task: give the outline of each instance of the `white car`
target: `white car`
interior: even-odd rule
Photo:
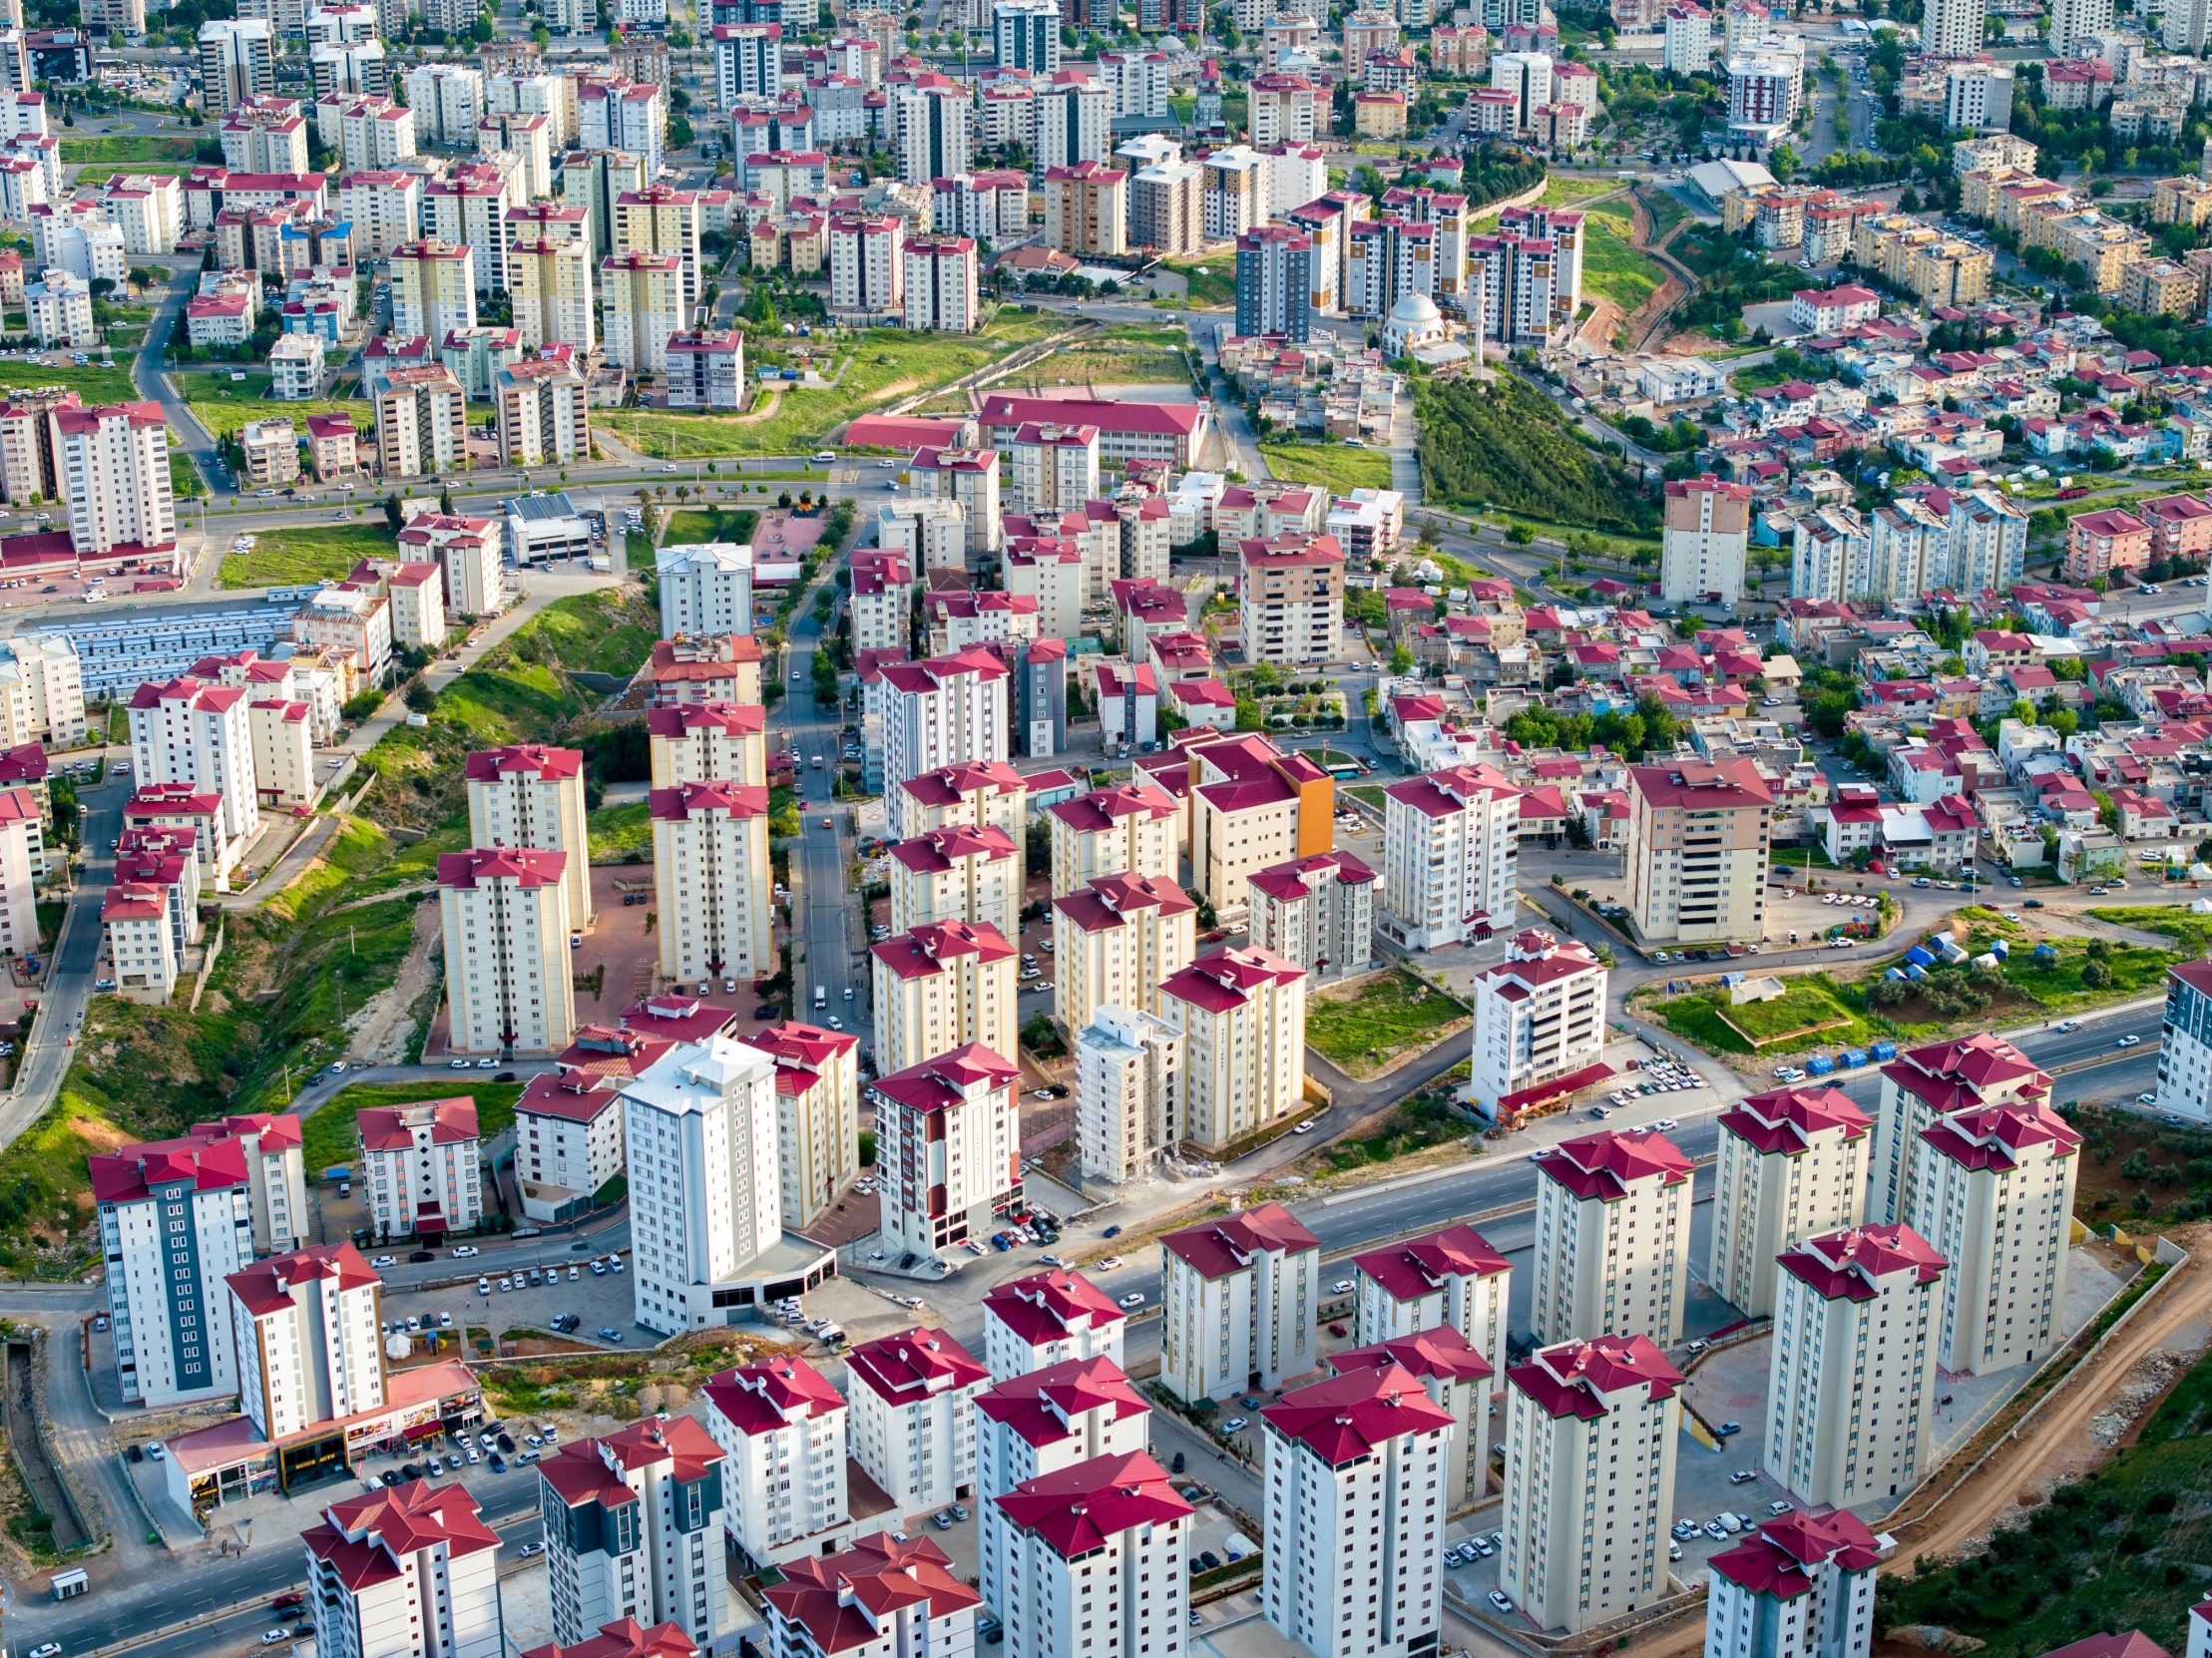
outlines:
[[[379,1269],[392,1267],[397,1264],[396,1257],[388,1254],[373,1258],[370,1262],[371,1267]]]
[[[455,1248],[452,1252],[453,1258],[473,1258],[480,1253],[478,1246],[470,1245],[463,1245]]]
[[[838,459],[834,452],[826,450],[815,454],[811,457],[813,464],[832,464]]]
[[[1489,1593],[1488,1599],[1493,1606],[1498,1612],[1511,1614],[1514,1610],[1514,1603],[1500,1591],[1494,1590]]]
[[[1294,1135],[1304,1135],[1313,1131],[1313,1123],[1309,1120],[1300,1122],[1294,1125],[1291,1131]]]
[[[1132,1293],[1119,1299],[1118,1304],[1122,1309],[1130,1309],[1142,1307],[1145,1303],[1145,1296],[1140,1293]]]
[[[2117,1038],[2116,1045],[2120,1047],[2127,1047],[2139,1044],[2141,1039],[2139,1036],[2127,1035]]]

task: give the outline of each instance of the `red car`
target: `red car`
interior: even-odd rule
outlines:
[[[271,1603],[272,1610],[280,1612],[294,1610],[304,1605],[304,1597],[302,1593],[293,1592],[280,1595],[274,1598]]]

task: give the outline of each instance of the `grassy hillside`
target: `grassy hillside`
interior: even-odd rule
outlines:
[[[306,1078],[346,1050],[345,1022],[392,984],[414,943],[416,914],[439,854],[466,845],[466,819],[457,809],[463,754],[486,743],[570,736],[597,698],[574,687],[564,669],[630,672],[646,659],[658,628],[648,590],[630,585],[551,603],[478,666],[440,694],[429,727],[396,727],[365,761],[385,779],[363,816],[346,817],[314,866],[262,907],[225,916],[225,946],[196,1015],[188,1011],[189,988],[166,1010],[95,998],[57,1105],[0,1156],[0,1273],[55,1279],[79,1277],[98,1259],[85,1158],[91,1151],[183,1133],[191,1124],[225,1112],[282,1107]],[[505,1122],[515,1088],[469,1082],[487,1121]],[[428,832],[405,843],[389,831],[410,823]],[[435,1079],[418,1097],[440,1097],[456,1089]],[[318,1133],[318,1147],[345,1122],[342,1115]]]
[[[1993,1531],[1987,1553],[1907,1580],[1881,1578],[1877,1626],[1933,1622],[1988,1644],[1990,1658],[2046,1652],[2094,1633],[2136,1629],[2172,1651],[2187,1643],[2188,1607],[2203,1594],[2197,1563],[2212,1540],[2212,1360],[2200,1360],[2150,1417],[2137,1441],[2080,1483],[2061,1486],[2022,1523]]]
[[[1417,382],[1419,452],[1425,500],[1471,507],[1482,503],[1551,523],[1606,530],[1645,530],[1658,521],[1657,497],[1570,434],[1550,401],[1514,375],[1502,374],[1490,382]]]

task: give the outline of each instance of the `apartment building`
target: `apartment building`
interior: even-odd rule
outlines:
[[[1262,735],[1246,733],[1187,743],[1183,752],[1189,756],[1187,801],[1190,866],[1198,892],[1223,918],[1249,914],[1249,875],[1292,859],[1333,851],[1335,788],[1331,777],[1302,752],[1284,752]]]
[[[1000,1384],[1074,1362],[1107,1359],[1117,1366],[1122,1362],[1126,1314],[1089,1279],[1073,1269],[1055,1267],[999,1285],[984,1298],[985,1363]]]
[[[1007,759],[1009,673],[1000,657],[977,646],[924,661],[886,664],[883,668],[885,781],[890,835],[901,840],[911,834],[903,785],[909,779],[949,766],[973,763],[1004,763]]]
[[[258,832],[260,822],[247,691],[240,687],[213,684],[188,675],[167,681],[143,683],[133,695],[129,709],[134,777],[138,788],[181,784],[220,797],[220,813],[213,828],[223,840],[217,890],[226,891],[229,854]]]
[[[1458,766],[1408,779],[1385,789],[1385,848],[1380,925],[1386,935],[1411,949],[1428,950],[1471,941],[1517,915],[1521,791],[1488,766]]]
[[[1353,1257],[1356,1336],[1363,1347],[1395,1342],[1441,1328],[1450,1328],[1481,1354],[1502,1387],[1507,1349],[1507,1324],[1511,1285],[1511,1265],[1479,1232],[1464,1224]]]
[[[887,1245],[938,1256],[968,1239],[987,1237],[1020,1196],[1019,1067],[996,1051],[970,1041],[875,1082],[882,1228]]]
[[[830,280],[829,307],[831,315],[856,322],[900,320],[904,314],[904,220],[893,216],[859,213],[832,217],[827,225],[826,246]]]
[[[1910,1491],[1922,1470],[1934,1422],[1936,1372],[1947,1261],[1911,1227],[1896,1223],[1863,1227],[1856,1224],[1791,1243],[1780,1254],[1763,1466],[1806,1509],[1840,1508]]]
[[[765,713],[755,701],[735,702],[715,696],[703,701],[686,701],[650,708],[647,713],[650,779],[653,788],[665,789],[691,783],[723,783],[759,787],[766,785]],[[719,658],[697,651],[687,659],[722,666]],[[733,661],[723,669],[734,682],[727,688],[745,688],[735,683],[737,672]]]
[[[124,999],[150,1006],[168,1006],[181,971],[180,953],[172,924],[169,889],[157,884],[117,880],[103,899],[102,922],[112,970]]]
[[[1586,1342],[1596,1337],[1634,1332],[1668,1348],[1678,1339],[1689,1278],[1691,1163],[1662,1133],[1646,1129],[1599,1132],[1562,1142],[1543,1163],[1539,1189],[1532,1329],[1541,1343]]]
[[[442,364],[425,363],[389,369],[375,398],[376,436],[380,467],[386,479],[431,476],[466,470],[466,391],[452,370]]]
[[[1247,880],[1251,942],[1301,967],[1311,978],[1338,978],[1363,971],[1371,964],[1377,873],[1350,852],[1333,851],[1294,859],[1251,873]]]
[[[1669,481],[1665,486],[1660,576],[1661,594],[1667,603],[1677,605],[1713,597],[1732,604],[1741,599],[1753,508],[1749,484],[1726,483],[1707,473],[1695,479]]]
[[[249,1162],[243,1143],[234,1135],[196,1136],[135,1145],[89,1158],[93,1198],[99,1218],[117,1366],[124,1402],[155,1409],[221,1397],[238,1390],[235,1339],[224,1282],[253,1258],[253,1236]]]
[[[634,1242],[633,1288],[637,1322],[664,1335],[734,1321],[734,1308],[756,1306],[756,1263],[781,1241],[776,1064],[766,1052],[718,1033],[667,1050],[624,1086],[624,1134]]]
[[[858,1036],[792,1020],[739,1038],[769,1054],[775,1062],[778,1115],[777,1148],[782,1227],[796,1233],[819,1220],[858,1173]]]
[[[768,791],[763,787],[709,781],[653,789],[648,797],[654,835],[654,878],[659,914],[666,920],[659,927],[661,971],[669,980],[705,984],[762,978],[777,970],[771,935],[773,894],[769,863]]]
[[[4,649],[13,662],[26,695],[21,740],[40,743],[51,749],[81,745],[87,729],[81,662],[75,643],[66,634],[21,634],[7,641]]]
[[[679,255],[633,251],[608,254],[601,260],[598,285],[602,300],[605,331],[604,348],[608,361],[642,374],[662,375],[667,373],[669,340],[690,327],[689,305],[684,296],[684,263]]]
[[[764,1591],[769,1651],[779,1658],[853,1650],[872,1653],[971,1652],[976,1644],[975,1628],[981,1597],[953,1572],[951,1559],[926,1537],[904,1539],[878,1531],[858,1539],[852,1547],[819,1557],[795,1558],[781,1568],[783,1579]]]
[[[1160,988],[1196,959],[1197,906],[1172,880],[1116,873],[1097,879],[1083,889],[1053,901],[1054,1016],[1066,1032],[1077,1033],[1091,1025],[1103,1005],[1133,1008],[1155,1016],[1161,1012]]]
[[[1749,758],[1716,761],[1692,760],[1629,767],[1630,839],[1627,857],[1631,915],[1639,937],[1654,944],[1756,942],[1763,938],[1772,790]]]
[[[1266,1451],[1266,1538],[1262,1608],[1268,1623],[1287,1640],[1301,1643],[1318,1658],[1346,1658],[1371,1653],[1397,1658],[1437,1649],[1442,1620],[1444,1486],[1456,1423],[1412,1375],[1395,1363],[1351,1371],[1291,1392],[1259,1411]]]
[[[389,1658],[503,1658],[505,1643],[497,1565],[502,1539],[482,1518],[478,1502],[461,1483],[436,1488],[418,1478],[333,1503],[324,1509],[322,1521],[299,1534],[306,1553],[308,1606],[318,1653],[380,1653]]]
[[[852,582],[847,604],[852,620],[853,649],[857,652],[892,649],[904,655],[908,649],[914,568],[897,553],[864,554],[857,551],[852,560]]]
[[[754,626],[752,548],[725,542],[664,547],[657,551],[656,567],[661,587],[662,636],[670,639],[722,634],[750,635]]]
[[[533,1076],[517,1103],[515,1119],[515,1174],[525,1213],[544,1224],[566,1221],[586,1211],[597,1194],[626,1169],[619,1078],[581,1067]],[[593,1027],[580,1030],[580,1041]]]
[[[2048,1098],[2053,1079],[2005,1039],[1986,1033],[1906,1050],[1881,1066],[1882,1080],[1864,1214],[1868,1220],[1911,1221],[1926,1208],[1930,1153],[1926,1132],[1953,1112]]]
[[[423,336],[441,343],[451,331],[465,331],[476,326],[476,269],[474,247],[431,237],[396,246],[391,255],[392,277],[393,333],[404,338]]]
[[[1705,1658],[1726,1658],[1749,1651],[1778,1658],[1813,1658],[1817,1654],[1863,1658],[1871,1648],[1879,1542],[1865,1523],[1847,1509],[1837,1509],[1819,1516],[1794,1511],[1757,1523],[1749,1539],[1711,1558],[1706,1623]]]
[[[588,929],[596,919],[592,901],[582,750],[531,743],[508,745],[469,753],[463,769],[473,847],[503,846],[565,853],[564,879],[571,928]]]
[[[1608,970],[1587,947],[1571,937],[1563,942],[1547,929],[1533,927],[1515,936],[1502,963],[1478,973],[1470,990],[1474,1021],[1471,1042],[1472,1070],[1467,1095],[1479,1112],[1500,1122],[1514,1121],[1525,1109],[1601,1079]]]
[[[1205,1155],[1217,1155],[1247,1135],[1297,1112],[1304,1102],[1305,974],[1293,964],[1259,949],[1226,949],[1200,958],[1159,985],[1159,1017],[1183,1035],[1184,1136]]]
[[[957,504],[964,514],[963,547],[969,550],[997,552],[1004,544],[1000,498],[1000,453],[994,449],[966,450],[926,446],[915,451],[908,468],[915,502],[945,502]],[[920,568],[938,568],[935,553],[925,559],[920,548],[910,548]]]
[[[1107,1649],[1125,1654],[1178,1651],[1187,1634],[1189,1563],[1196,1514],[1162,1466],[1140,1450],[1092,1459],[1026,1480],[989,1500],[998,1515],[991,1541],[998,1555],[993,1573],[1008,1658],[1054,1658],[1081,1650],[1079,1631],[1104,1619]]]
[[[1490,1432],[1495,1369],[1479,1350],[1451,1327],[1441,1326],[1382,1343],[1327,1356],[1324,1363],[1333,1377],[1396,1366],[1418,1381],[1431,1402],[1445,1411],[1455,1425],[1443,1472],[1448,1511],[1461,1512],[1479,1503],[1488,1492]]]
[[[961,922],[924,925],[871,947],[872,1001],[877,1066],[882,1071],[906,1070],[944,1052],[973,1043],[997,1053],[1012,1052],[1018,1043],[1017,950],[996,927]]]
[[[379,1241],[404,1237],[434,1238],[478,1230],[484,1219],[480,1140],[476,1107],[472,1095],[388,1106],[364,1107],[357,1114],[370,1225]]]
[[[594,457],[588,387],[584,374],[559,358],[534,358],[498,368],[493,376],[493,397],[497,407],[497,431],[502,466],[520,468],[546,466],[561,467],[590,460]]]
[[[1047,170],[1044,180],[1046,245],[1079,256],[1118,256],[1127,252],[1128,174],[1101,160],[1089,160]]]
[[[780,1356],[719,1373],[703,1387],[700,1420],[725,1456],[724,1537],[755,1569],[823,1555],[849,1524],[845,1467],[850,1434],[847,1402],[822,1375],[802,1359]]]
[[[1240,643],[1246,662],[1289,666],[1330,662],[1341,657],[1345,557],[1334,536],[1286,532],[1269,537],[1238,542]]]
[[[1652,1336],[1610,1334],[1547,1347],[1508,1373],[1500,1587],[1542,1629],[1574,1632],[1609,1621],[1665,1595],[1668,1585],[1666,1526],[1671,1525],[1683,1377],[1668,1364]]]
[[[1837,1088],[1806,1084],[1748,1096],[1722,1114],[1707,1281],[1726,1300],[1754,1319],[1773,1313],[1777,1295],[1776,1262],[1783,1252],[1809,1236],[1857,1226],[1864,1217],[1873,1121]]]
[[[573,1038],[575,1024],[567,887],[568,854],[556,851],[494,847],[440,855],[436,869],[441,901],[451,1053],[497,1056],[559,1052]]]
[[[1319,1241],[1278,1203],[1268,1202],[1165,1235],[1160,1241],[1162,1270],[1161,1382],[1182,1401],[1223,1400],[1252,1387],[1274,1388],[1313,1369],[1317,1361],[1315,1318],[1320,1302]]]
[[[935,235],[909,237],[901,246],[904,325],[910,330],[967,333],[981,326],[978,298],[979,251],[975,238],[963,235]]]
[[[603,1438],[582,1440],[553,1450],[539,1465],[548,1594],[556,1643],[582,1643],[608,1624],[669,1626],[703,1650],[734,1623],[722,1561],[723,1509],[731,1494],[724,1451],[698,1422],[684,1415],[634,1423]]]
[[[991,926],[1004,938],[1019,936],[1023,895],[1022,848],[1003,830],[994,825],[978,828],[957,824],[916,833],[892,846],[889,857],[891,925],[896,932],[940,922],[963,922]]]
[[[259,1261],[226,1277],[231,1336],[238,1359],[239,1408],[262,1441],[271,1443],[315,1425],[381,1408],[386,1403],[379,1279],[352,1243],[308,1247]]]
[[[1095,1178],[1120,1184],[1149,1172],[1181,1136],[1182,1033],[1152,1013],[1108,1002],[1093,1009],[1090,1020],[1076,1029],[1077,1087],[1076,1136],[1085,1173]]]
[[[2212,964],[2191,962],[2169,967],[2158,1061],[2157,1108],[2160,1112],[2187,1116],[2202,1121],[2212,1116]]]
[[[992,1384],[991,1373],[945,1331],[919,1327],[855,1347],[846,1359],[852,1383],[850,1425],[854,1457],[878,1486],[891,1495],[903,1514],[977,1498],[976,1398]]]
[[[1051,805],[1046,812],[1052,847],[1052,891],[1056,901],[1106,876],[1128,875],[1172,883],[1177,873],[1179,811],[1174,799],[1150,782],[1133,779]]]
[[[97,408],[57,407],[50,415],[61,500],[67,508],[71,549],[80,556],[169,555],[177,541],[165,422],[158,403],[141,401]]]
[[[2049,1356],[2060,1341],[2080,1135],[2039,1098],[1955,1110],[1923,1132],[1925,1167],[1907,1223],[1949,1264],[1936,1362],[1952,1373],[1988,1375]]]
[[[1002,762],[952,766],[906,780],[902,787],[908,798],[909,821],[921,832],[948,826],[997,827],[1020,845],[1028,825],[1026,781],[1010,765]]]

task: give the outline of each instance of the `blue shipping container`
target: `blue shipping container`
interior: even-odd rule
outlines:
[[[1833,1073],[1835,1069],[1835,1061],[1827,1055],[1817,1055],[1808,1060],[1806,1068],[1809,1074],[1818,1075],[1825,1075]]]
[[[1871,1050],[1872,1058],[1877,1062],[1884,1062],[1895,1058],[1897,1051],[1895,1041],[1881,1040],[1873,1044]]]
[[[1857,1068],[1867,1064],[1867,1055],[1864,1050],[1850,1049],[1840,1055],[1839,1063],[1846,1068]]]

